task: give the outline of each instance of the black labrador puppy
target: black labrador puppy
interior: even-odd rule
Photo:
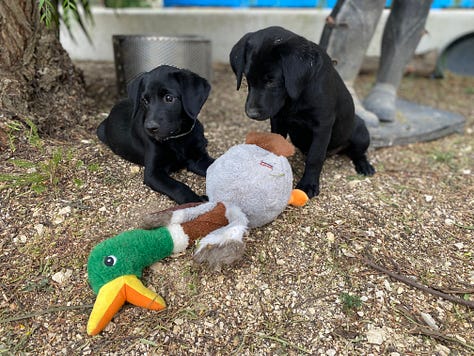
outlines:
[[[210,85],[205,79],[190,71],[163,65],[148,72],[140,74],[127,85],[128,98],[119,101],[112,109],[109,115],[98,127],[97,134],[100,140],[111,148],[114,153],[129,161],[144,166],[144,183],[154,190],[165,194],[178,203],[204,201],[204,197],[199,196],[186,185],[170,177],[170,173],[184,168],[204,177],[207,169],[213,160],[207,153],[207,141],[204,136],[204,129],[197,117],[210,92]]]
[[[230,63],[237,78],[237,91],[245,74],[248,86],[248,93],[245,106],[246,116],[256,120],[270,119],[272,132],[285,136],[289,135],[294,145],[307,155],[304,174],[296,187],[305,191],[310,198],[319,194],[319,180],[324,160],[328,154],[337,152],[347,154],[354,164],[358,174],[372,175],[376,172],[365,156],[370,142],[370,136],[363,120],[355,116],[353,100],[347,88],[335,69],[331,60],[324,50],[314,43],[281,27],[270,27],[255,32],[247,33],[233,47],[230,54]]]

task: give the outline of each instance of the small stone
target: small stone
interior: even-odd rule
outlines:
[[[71,207],[69,206],[67,206],[59,210],[58,214],[61,215],[66,215],[71,213]]]
[[[454,246],[460,250],[464,248],[464,246],[463,242],[458,242],[460,243],[455,243]]]
[[[352,258],[355,258],[355,255],[353,253],[346,249],[342,248],[341,250],[344,256]]]
[[[64,216],[61,215],[54,218],[56,219],[53,220],[53,224],[56,225],[58,225],[64,222],[65,219]]]
[[[469,274],[469,282],[472,284],[474,284],[474,271],[471,271]]]
[[[326,235],[327,240],[332,243],[333,242],[335,241],[335,235],[331,232],[327,232]]]
[[[140,167],[138,166],[132,166],[131,168],[130,166],[130,171],[132,174],[136,174],[139,173],[140,169]]]
[[[335,356],[337,352],[335,349],[329,349],[327,350],[326,350],[325,354],[328,356]]]
[[[61,271],[60,271],[56,273],[52,276],[52,280],[59,284],[64,284],[72,275],[72,270],[68,269],[65,272]]]
[[[349,181],[348,185],[350,188],[354,188],[362,182],[358,180],[351,180],[353,181]]]
[[[37,232],[39,236],[42,236],[44,232],[44,228],[45,228],[43,224],[36,224],[34,227],[34,228]]]
[[[434,319],[431,315],[427,313],[421,312],[420,315],[424,322],[431,328],[435,330],[439,330],[439,328]]]
[[[431,202],[433,200],[433,196],[429,195],[425,195],[425,201],[427,202]]]
[[[446,225],[450,226],[454,224],[454,220],[449,218],[446,218],[444,222],[445,222]]]
[[[439,353],[439,356],[447,356],[451,354],[451,350],[447,347],[441,344],[437,344],[435,347],[435,350],[438,355]]]
[[[385,333],[383,329],[381,328],[375,328],[367,331],[366,334],[367,339],[368,343],[372,344],[381,345],[383,342],[385,337]]]

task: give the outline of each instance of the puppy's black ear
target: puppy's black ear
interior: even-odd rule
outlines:
[[[241,89],[240,88],[246,61],[247,43],[248,39],[252,33],[248,33],[242,37],[233,47],[230,53],[229,58],[230,63],[233,71],[236,76],[237,82],[237,90]]]
[[[284,42],[277,46],[280,55],[284,79],[284,84],[290,98],[295,99],[299,97],[314,75],[318,73],[322,66],[322,59],[321,55],[307,44],[297,37]]]
[[[174,75],[180,85],[183,108],[189,117],[196,118],[209,95],[211,87],[207,80],[192,72],[186,70],[176,71]]]
[[[141,94],[143,90],[143,85],[148,73],[140,73],[128,82],[127,86],[127,90],[128,98],[132,101],[133,105],[133,110],[132,117],[134,118],[137,114],[140,106]]]

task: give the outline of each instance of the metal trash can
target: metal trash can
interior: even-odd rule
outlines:
[[[114,56],[118,90],[120,95],[126,94],[126,86],[128,81],[140,73],[151,70],[157,66],[165,64],[192,71],[201,76],[209,81],[212,79],[211,54],[211,41],[201,36],[189,35],[170,36],[152,35],[113,35],[113,42]]]

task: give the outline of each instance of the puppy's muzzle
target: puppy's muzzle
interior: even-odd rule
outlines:
[[[176,132],[164,130],[166,132],[163,132],[163,129],[159,123],[155,122],[145,122],[145,123],[144,127],[148,135],[154,138],[159,141],[163,141],[167,139],[170,136],[174,135]]]
[[[155,122],[145,122],[144,126],[148,134],[153,137],[158,141],[163,142],[168,140],[182,137],[190,133],[194,129],[197,119],[195,118],[190,128],[184,132],[180,132],[181,129],[172,130],[164,134],[160,131],[160,125]]]
[[[255,120],[262,121],[267,119],[268,118],[264,115],[262,113],[259,109],[253,108],[247,108],[246,111],[247,116],[252,119]]]

